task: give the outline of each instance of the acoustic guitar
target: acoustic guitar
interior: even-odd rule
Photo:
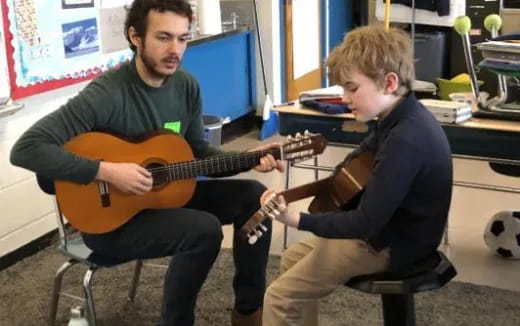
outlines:
[[[328,141],[321,135],[308,133],[292,138],[278,148],[260,151],[244,152],[236,154],[215,156],[205,159],[195,159],[188,143],[181,137],[172,133],[155,135],[139,143],[133,143],[105,133],[95,132],[88,132],[75,137],[65,144],[64,148],[79,156],[100,161],[136,163],[144,167],[151,172],[153,179],[153,187],[151,191],[141,196],[123,193],[105,181],[96,180],[86,185],[68,181],[54,180],[56,198],[60,209],[72,226],[85,233],[105,233],[113,230],[124,224],[140,211],[151,208],[169,208],[182,207],[192,198],[196,184],[196,177],[228,172],[256,166],[262,157],[271,153],[274,158],[292,161],[305,159],[322,153]]]
[[[280,192],[261,208],[244,224],[240,230],[240,236],[251,244],[253,244],[267,231],[267,227],[262,223],[268,218],[275,218],[278,213],[278,205],[276,199],[279,195],[283,195],[287,203],[297,201],[305,198],[315,196],[308,209],[310,213],[321,212],[336,211],[344,209],[347,204],[350,204],[359,198],[360,194],[370,178],[374,162],[374,154],[371,152],[363,152],[348,162],[340,169],[328,177],[320,180]]]

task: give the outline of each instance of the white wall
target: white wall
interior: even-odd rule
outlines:
[[[25,130],[40,118],[56,109],[87,84],[85,82],[42,94],[25,98],[15,102],[22,103],[26,106],[13,115],[0,118],[0,203],[2,210],[0,217],[0,257],[22,246],[56,228],[56,223],[53,204],[50,196],[44,194],[38,187],[33,173],[11,165],[9,161],[9,155],[13,144]]]

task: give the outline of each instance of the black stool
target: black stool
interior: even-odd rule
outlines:
[[[414,294],[420,292],[441,288],[457,274],[455,268],[442,252],[438,251],[426,259],[418,263],[410,270],[405,274],[395,275],[384,273],[358,276],[353,278],[345,285],[349,287],[366,293],[381,294],[382,298],[384,326],[415,326],[415,317]]]
[[[516,165],[500,163],[490,162],[489,164],[491,169],[497,173],[502,174],[507,176],[520,177],[520,165]]]

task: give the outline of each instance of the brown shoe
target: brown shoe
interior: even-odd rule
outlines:
[[[247,315],[240,313],[234,309],[232,310],[231,317],[231,325],[234,326],[262,326],[262,308],[259,308],[258,310],[251,314]]]

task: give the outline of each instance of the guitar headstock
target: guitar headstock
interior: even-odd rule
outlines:
[[[240,233],[242,238],[247,240],[250,245],[255,244],[263,235],[268,229],[262,222],[268,218],[275,219],[280,213],[279,209],[279,205],[276,200],[274,196],[267,204],[259,209],[241,228]]]
[[[282,145],[282,159],[290,161],[300,160],[305,160],[322,153],[327,145],[327,140],[323,135],[319,134],[315,134],[305,131],[303,135],[297,133],[294,137],[290,136],[287,137],[287,141]]]

